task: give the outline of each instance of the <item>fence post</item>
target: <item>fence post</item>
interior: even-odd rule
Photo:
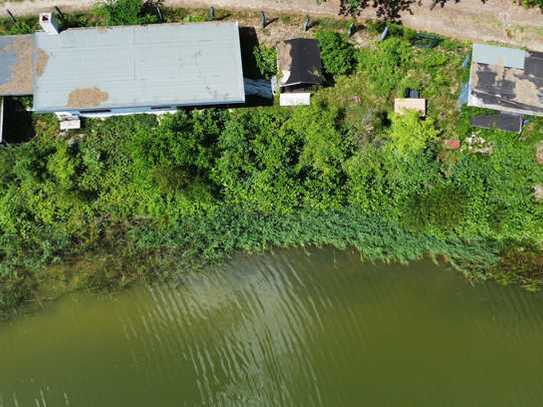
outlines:
[[[304,32],[306,32],[310,29],[311,25],[310,17],[307,15],[305,15],[303,24],[303,28]]]
[[[13,14],[9,9],[6,9],[6,11],[12,20],[14,24],[15,22],[16,24],[17,20]]]

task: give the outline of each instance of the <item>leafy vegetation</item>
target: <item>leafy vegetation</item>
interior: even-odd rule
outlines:
[[[145,1],[141,0],[106,0],[104,3],[98,3],[95,7],[94,13],[106,26],[146,24],[157,23],[159,19],[154,6],[162,2],[149,0]]]
[[[388,39],[355,51],[341,36],[319,33],[327,73],[334,76],[334,86],[316,91],[311,107],[186,110],[159,118],[145,115],[86,121],[84,132],[59,138],[57,119],[46,115],[33,117],[36,136],[29,142],[0,148],[0,310],[7,310],[30,298],[50,297],[77,287],[119,288],[138,278],[167,278],[188,268],[223,259],[236,251],[259,251],[271,246],[320,245],[357,248],[365,259],[389,261],[410,261],[426,255],[442,256],[465,273],[466,278],[515,282],[535,290],[542,283],[540,255],[543,232],[543,205],[533,200],[532,186],[543,183],[543,167],[535,163],[535,145],[542,140],[543,119],[533,119],[521,136],[487,129],[474,132],[492,147],[490,155],[471,151],[465,140],[474,133],[468,122],[476,110],[456,107],[457,96],[466,73],[462,66],[468,45],[444,39],[435,49],[420,49],[410,46],[410,31],[395,28]],[[391,113],[394,97],[402,96],[407,88],[418,89],[430,103],[425,121],[412,114],[398,117]],[[255,54],[262,75],[272,74],[273,51],[261,47]],[[461,150],[447,150],[442,141],[453,138],[463,141]]]
[[[541,0],[523,0],[521,4],[526,7],[529,8],[536,7],[541,9],[542,11],[543,9],[543,1]]]
[[[360,15],[362,11],[370,7],[374,8],[378,18],[387,21],[401,21],[402,16],[406,13],[412,14],[414,5],[419,3],[415,0],[341,0],[339,14],[342,15],[356,16]],[[527,8],[533,8],[537,7],[543,10],[543,0],[522,0],[515,4],[521,5]],[[438,6],[443,7],[448,3],[452,2],[452,0],[433,0],[432,8]],[[454,0],[454,3],[458,3],[461,0]],[[485,0],[481,0],[483,4],[487,2]]]
[[[403,12],[410,12],[415,0],[372,0],[370,3],[370,0],[342,0],[340,6],[340,14],[345,15],[358,16],[365,9],[371,6],[376,9],[376,16],[385,20],[394,21],[400,20]],[[439,3],[445,4],[448,0],[438,0]]]
[[[270,79],[274,75],[277,73],[277,49],[261,45],[254,48],[253,52],[256,62],[257,67],[262,77],[266,79]]]
[[[354,48],[343,36],[336,32],[330,31],[318,31],[315,38],[319,41],[319,45],[321,52],[321,57],[325,72],[331,75],[340,75],[352,72],[354,65]]]

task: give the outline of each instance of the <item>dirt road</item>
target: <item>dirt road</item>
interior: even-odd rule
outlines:
[[[476,41],[494,41],[522,46],[535,50],[543,51],[543,13],[537,9],[528,10],[513,4],[511,0],[488,0],[485,5],[479,0],[462,0],[457,4],[449,4],[443,8],[437,7],[430,11],[431,0],[423,0],[421,6],[415,6],[413,15],[405,15],[403,19],[405,25],[418,30],[434,32],[451,37]],[[271,12],[319,15],[332,17],[337,16],[339,0],[329,0],[318,5],[316,0],[165,0],[166,6],[189,7],[208,7],[212,5],[217,8],[264,10]],[[22,1],[8,1],[1,3],[4,9],[8,8],[17,15],[31,14],[50,9],[56,5],[66,10],[83,9],[90,7],[96,0],[24,0]],[[368,9],[361,17],[362,19],[374,17],[372,11]]]

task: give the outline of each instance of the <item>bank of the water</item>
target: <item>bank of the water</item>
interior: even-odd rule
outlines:
[[[428,406],[473,407],[482,405],[535,407],[543,404],[543,389],[540,378],[543,362],[543,321],[541,313],[543,294],[531,294],[517,287],[504,288],[492,283],[470,287],[458,274],[429,262],[417,262],[408,266],[361,263],[356,251],[318,250],[279,250],[260,256],[240,257],[218,269],[186,274],[174,283],[140,286],[112,295],[75,294],[64,298],[42,311],[0,325],[0,403],[1,407],[54,406],[102,407],[133,406],[282,406]]]
[[[448,264],[453,271],[461,273],[470,282],[480,282],[503,276],[503,281],[522,285],[529,282],[521,279],[521,274],[499,266],[501,249],[498,243],[481,239],[466,242],[453,234],[446,237],[437,237],[430,234],[409,232],[399,225],[376,216],[365,215],[353,208],[344,208],[333,211],[303,211],[283,216],[265,215],[247,212],[234,208],[225,208],[210,215],[183,219],[174,227],[166,229],[144,224],[130,226],[125,230],[111,228],[117,232],[91,246],[78,247],[58,258],[46,266],[38,262],[32,272],[23,274],[21,279],[4,280],[11,284],[0,285],[0,298],[7,300],[0,309],[3,318],[11,318],[19,312],[27,312],[46,307],[51,302],[73,291],[116,292],[139,282],[171,282],[183,277],[186,273],[224,264],[235,255],[254,255],[271,249],[303,247],[311,248],[326,247],[354,250],[362,261],[407,263],[429,258]]]

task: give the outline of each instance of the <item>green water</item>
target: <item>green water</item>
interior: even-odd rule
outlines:
[[[34,407],[79,406],[113,407],[184,406],[463,406],[543,406],[543,295],[491,284],[469,287],[458,274],[426,262],[406,266],[361,264],[356,253],[327,250],[304,251],[292,250],[237,260],[219,270],[189,275],[172,285],[141,287],[112,296],[74,295],[49,306],[43,311],[0,325],[0,406]]]

